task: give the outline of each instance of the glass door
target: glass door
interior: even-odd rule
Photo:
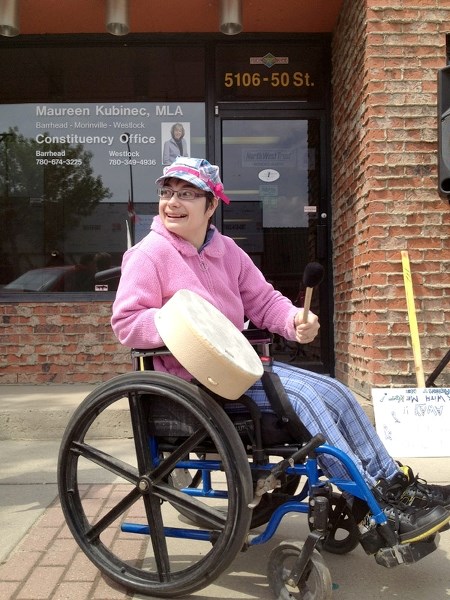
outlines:
[[[237,118],[235,111],[232,118],[221,116],[220,148],[222,173],[225,189],[232,202],[223,208],[221,215],[223,233],[233,238],[250,256],[271,283],[298,306],[303,306],[305,290],[302,280],[306,265],[312,261],[321,263],[327,272],[327,226],[326,209],[321,204],[326,194],[321,152],[322,125],[320,117],[299,119],[253,118],[246,113],[244,118]],[[309,369],[331,373],[327,316],[332,314],[327,299],[326,279],[313,293],[311,308],[320,318],[321,334],[314,343],[303,346],[277,337],[272,345],[276,359]]]

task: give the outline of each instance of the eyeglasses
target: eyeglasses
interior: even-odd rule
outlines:
[[[201,197],[205,197],[205,192],[201,193],[197,193],[191,189],[173,190],[172,188],[164,186],[157,189],[158,194],[161,199],[165,199],[170,200],[175,194],[178,199],[186,201],[194,200],[196,198]]]

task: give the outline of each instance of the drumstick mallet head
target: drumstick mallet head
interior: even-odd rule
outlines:
[[[304,272],[302,281],[304,286],[306,287],[302,322],[306,324],[311,303],[313,288],[317,286],[322,282],[324,275],[324,268],[320,263],[312,262],[306,265]]]

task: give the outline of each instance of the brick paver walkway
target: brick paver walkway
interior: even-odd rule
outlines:
[[[5,600],[123,600],[134,596],[104,577],[79,548],[65,522],[58,498],[44,513],[0,568],[0,599]],[[97,514],[109,505],[115,495],[120,492],[121,485],[86,486],[85,495],[93,514]]]

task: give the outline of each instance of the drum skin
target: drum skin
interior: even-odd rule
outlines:
[[[155,315],[155,324],[164,343],[175,357],[191,375],[211,391],[229,400],[236,400],[262,376],[263,368],[260,358],[249,342],[234,324],[210,303],[194,292],[187,290],[179,290],[173,296]]]

